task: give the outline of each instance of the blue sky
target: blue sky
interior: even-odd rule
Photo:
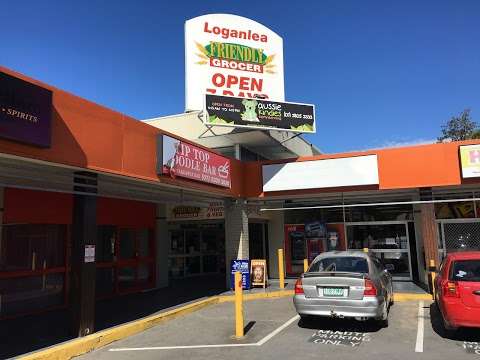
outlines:
[[[208,13],[231,13],[251,18],[271,28],[284,38],[285,83],[286,99],[294,102],[315,103],[317,115],[317,134],[306,137],[325,152],[337,152],[431,141],[439,135],[441,125],[465,108],[471,108],[474,120],[480,121],[480,0],[384,1],[357,0],[305,1],[142,1],[53,1],[7,1],[0,15],[1,32],[0,64],[139,119],[178,113],[184,110],[184,69],[183,26],[186,19]]]

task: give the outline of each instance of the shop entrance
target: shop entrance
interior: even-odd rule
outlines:
[[[268,253],[268,235],[267,233],[268,227],[266,223],[259,223],[249,221],[249,259],[266,259],[269,264]]]
[[[122,294],[132,292],[137,292],[141,290],[153,287],[155,279],[155,258],[153,230],[148,228],[134,228],[120,227],[109,225],[99,225],[98,230],[96,250],[97,267],[96,272],[96,294],[98,298],[107,297],[117,294]]]
[[[346,223],[347,235],[347,243],[348,249],[359,249],[368,248],[370,252],[380,259],[393,276],[394,280],[412,280],[412,267],[410,249],[410,242],[408,222],[404,221],[395,221],[393,222],[373,222],[351,223]]]

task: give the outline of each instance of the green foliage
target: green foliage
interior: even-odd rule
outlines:
[[[454,116],[446,123],[448,124],[442,126],[442,135],[437,138],[438,142],[442,142],[446,140],[457,141],[480,138],[480,129],[477,129],[477,123],[471,119],[470,113],[470,109],[466,109],[458,116]]]

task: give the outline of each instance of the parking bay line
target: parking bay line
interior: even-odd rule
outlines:
[[[415,352],[423,352],[424,332],[424,300],[420,301],[419,300],[418,319],[417,336],[416,341]]]
[[[261,346],[278,334],[294,322],[299,319],[299,315],[297,315],[292,318],[270,333],[256,343],[236,344],[222,344],[200,345],[192,345],[176,346],[154,347],[125,348],[117,348],[109,349],[108,351],[116,352],[125,351],[136,351],[159,350],[187,349],[215,348],[230,347],[242,347]]]

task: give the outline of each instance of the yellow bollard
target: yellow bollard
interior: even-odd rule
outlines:
[[[431,274],[432,290],[432,299],[435,300],[435,283],[436,273],[433,271],[431,271],[430,274]],[[433,269],[435,266],[435,261],[431,259],[429,263],[431,269]]]
[[[367,248],[363,248],[363,252],[368,253],[369,251],[369,249]]]
[[[285,288],[284,271],[283,249],[278,249],[278,261],[279,281],[279,285],[280,289],[284,289]]]
[[[304,259],[304,272],[307,272],[308,270],[308,259]]]
[[[236,338],[242,338],[244,335],[244,330],[243,307],[243,296],[242,277],[241,273],[237,271],[235,274],[235,334]]]

